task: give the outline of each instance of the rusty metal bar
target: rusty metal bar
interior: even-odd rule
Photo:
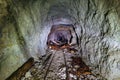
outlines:
[[[48,72],[50,68],[51,64],[56,53],[56,50],[52,55],[50,60],[50,64],[49,62],[46,64],[49,64],[47,69],[45,73],[44,80],[46,80],[47,74],[50,72]]]

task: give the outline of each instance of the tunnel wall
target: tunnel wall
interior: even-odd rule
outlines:
[[[120,58],[119,60],[120,54],[119,55],[120,49],[120,36],[119,38],[120,32],[120,4],[119,0],[69,0],[71,1],[65,0],[52,0],[51,2],[48,0],[25,0],[27,1],[21,0],[0,0],[1,7],[0,20],[0,74],[0,79],[3,80],[7,77],[20,66],[30,57],[32,56],[36,59],[40,56],[45,54],[46,52],[46,40],[52,24],[63,23],[74,24],[76,32],[78,36],[79,40],[79,53],[80,55],[86,63],[87,65],[91,66],[93,70],[96,74],[101,74],[99,75],[106,78],[109,80],[118,80],[120,79],[119,74],[120,76]]]

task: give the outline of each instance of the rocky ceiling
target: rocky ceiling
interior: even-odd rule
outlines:
[[[95,72],[108,80],[120,80],[120,26],[120,1],[118,0],[0,0],[0,80],[4,80],[6,78],[25,62],[28,58],[33,57],[37,60],[39,56],[40,57],[46,54],[47,44],[46,46],[47,38],[47,37],[50,31],[52,25],[57,24],[63,23],[68,24],[72,24],[75,26],[75,30],[78,37],[79,46],[78,51],[79,55],[82,57],[86,64],[93,67]]]

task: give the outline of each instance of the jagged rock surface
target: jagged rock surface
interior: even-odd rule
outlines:
[[[42,55],[46,54],[46,47],[47,49],[46,42],[47,36],[49,32],[52,25],[57,23],[59,18],[69,20],[64,22],[65,23],[70,23],[75,25],[75,30],[78,36],[79,40],[79,53],[80,55],[87,65],[92,66],[92,67],[95,72],[96,73],[101,74],[101,77],[105,77],[109,80],[118,80],[120,79],[119,75],[120,75],[120,43],[120,1],[118,0],[51,0],[53,1],[45,0],[0,0],[0,80],[4,80],[6,78],[12,73],[20,66],[31,56],[35,57],[35,59],[41,56]]]

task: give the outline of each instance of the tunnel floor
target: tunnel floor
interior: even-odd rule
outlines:
[[[46,55],[40,58],[38,59],[40,60],[35,61],[34,66],[32,66],[32,68],[26,73],[24,77],[21,78],[21,80],[101,80],[93,73],[92,73],[90,68],[82,61],[81,56],[80,58],[77,52],[73,52],[71,53],[64,50],[65,51],[59,50],[61,51],[56,51],[48,50]]]

